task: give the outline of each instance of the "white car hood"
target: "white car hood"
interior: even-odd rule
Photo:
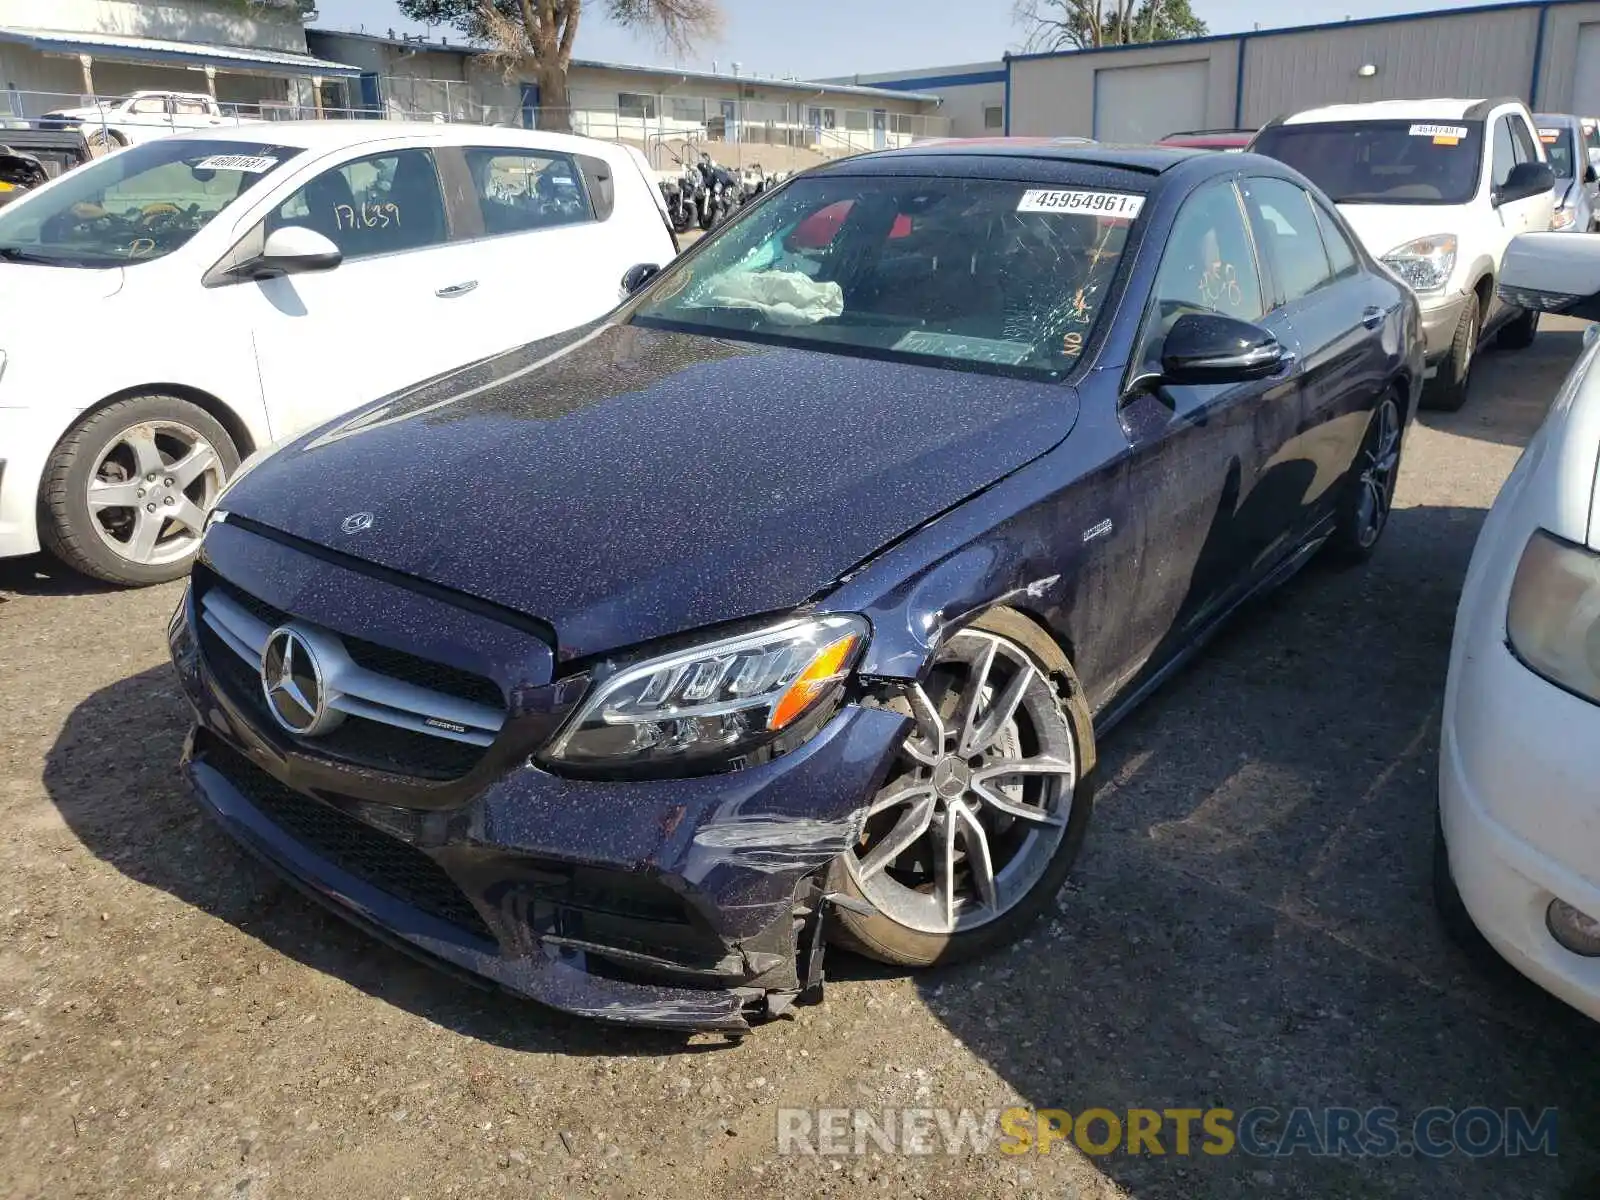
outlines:
[[[81,325],[86,333],[94,320],[103,319],[94,309],[94,304],[116,295],[123,287],[125,275],[124,268],[88,269],[0,262],[0,335],[9,340],[17,330],[69,330]]]
[[[1447,233],[1461,234],[1463,223],[1461,206],[1439,204],[1397,205],[1375,204],[1339,204],[1339,210],[1374,257],[1380,257],[1408,242],[1429,235]]]

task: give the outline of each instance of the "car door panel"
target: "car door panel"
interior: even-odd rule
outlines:
[[[1255,490],[1269,451],[1259,440],[1263,406],[1278,406],[1293,389],[1294,364],[1278,377],[1233,385],[1178,386],[1159,383],[1161,341],[1174,320],[1187,311],[1211,311],[1245,320],[1263,320],[1265,307],[1260,271],[1238,194],[1231,180],[1201,188],[1178,213],[1165,251],[1141,339],[1134,376],[1119,413],[1130,447],[1129,488],[1141,551],[1129,601],[1127,657],[1119,677],[1125,690],[1157,672],[1187,645],[1196,629],[1228,605],[1248,583],[1251,534],[1245,507]]]
[[[464,175],[473,203],[478,207],[481,235],[463,247],[482,283],[483,305],[492,316],[486,326],[483,353],[494,353],[552,335],[604,315],[621,301],[621,277],[634,262],[625,232],[625,214],[617,214],[579,164],[579,156],[518,146],[484,145],[462,148]]]
[[[235,285],[243,295],[275,438],[290,435],[385,394],[471,361],[481,322],[471,266],[449,238],[449,222],[430,153],[420,148],[404,148],[353,157],[320,173],[267,216],[264,231],[297,224],[329,236],[345,252],[345,260],[332,271],[298,274]]]
[[[1328,520],[1377,398],[1389,377],[1389,357],[1383,347],[1385,331],[1402,299],[1361,268],[1361,256],[1330,210],[1296,184],[1282,179],[1259,178],[1246,181],[1244,188],[1253,223],[1280,288],[1281,307],[1274,315],[1289,325],[1300,360],[1297,395],[1285,408],[1293,411],[1292,426],[1279,415],[1271,472],[1275,485],[1269,499],[1289,520],[1264,519],[1271,535],[1260,543],[1255,569],[1268,572]]]

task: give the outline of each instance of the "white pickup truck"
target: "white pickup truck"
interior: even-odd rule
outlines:
[[[208,94],[146,90],[84,106],[54,111],[40,119],[45,128],[79,128],[93,150],[102,151],[145,142],[175,133],[249,123],[238,117],[225,114],[214,99]]]

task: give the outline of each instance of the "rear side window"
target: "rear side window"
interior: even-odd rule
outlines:
[[[1517,161],[1517,150],[1511,127],[1511,117],[1503,116],[1495,121],[1492,145],[1491,174],[1492,187],[1500,188],[1506,183]]]
[[[483,214],[488,236],[511,234],[594,220],[594,214],[577,165],[570,156],[518,148],[466,148],[464,152]]]
[[[1255,221],[1259,243],[1273,265],[1283,300],[1289,302],[1306,296],[1329,281],[1332,273],[1309,195],[1296,185],[1282,180],[1256,177],[1245,182],[1245,194]]]
[[[1541,161],[1541,157],[1526,123],[1520,116],[1509,116],[1513,139],[1516,145],[1518,163]]]
[[[1359,268],[1359,257],[1349,240],[1333,218],[1321,205],[1314,205],[1314,210],[1335,279],[1356,273]]]
[[[357,159],[321,173],[287,199],[266,221],[266,234],[287,225],[306,226],[330,238],[348,260],[420,249],[444,243],[449,238],[443,198],[432,153],[419,149],[407,149]]]

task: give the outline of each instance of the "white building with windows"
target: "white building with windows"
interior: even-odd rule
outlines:
[[[360,76],[354,66],[320,59],[308,51],[305,32],[292,0],[261,0],[248,6],[227,0],[0,0],[0,115],[29,116],[79,104],[86,97],[119,95],[149,89],[208,93],[220,101],[250,111],[263,107],[314,111],[318,100],[342,95],[343,81]]]
[[[699,71],[574,59],[568,76],[570,123],[576,133],[640,144],[660,167],[689,143],[719,143],[714,156],[726,161],[732,148],[740,159],[784,166],[807,165],[808,158],[903,145],[918,138],[949,134],[939,95],[912,89],[811,81],[718,71]],[[468,44],[314,29],[306,31],[311,49],[321,57],[359,66],[359,78],[350,85],[350,106],[387,115],[530,126],[547,102],[531,79],[507,78]],[[786,164],[775,151],[796,152]],[[662,146],[672,147],[672,156],[656,153]]]
[[[830,83],[864,85],[886,90],[936,95],[940,101],[940,112],[949,121],[949,136],[961,137],[999,136],[1005,129],[1006,66],[1004,60],[989,61],[876,74],[856,75],[831,79]]]

